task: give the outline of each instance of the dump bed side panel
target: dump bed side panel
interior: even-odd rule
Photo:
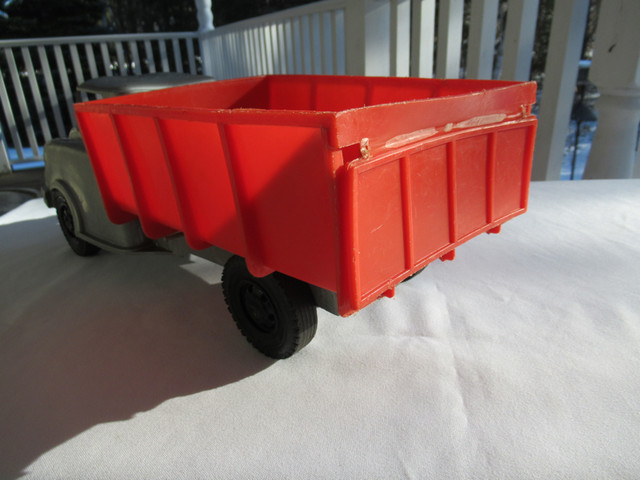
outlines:
[[[533,117],[498,125],[473,128],[435,137],[370,158],[355,161],[348,165],[345,177],[343,195],[349,208],[343,219],[344,236],[341,285],[338,298],[340,313],[346,315],[363,307],[391,289],[399,282],[437,258],[443,257],[469,238],[492,229],[526,210],[536,121]]]
[[[196,250],[215,246],[246,258],[251,271],[257,275],[278,271],[331,291],[337,291],[337,241],[338,231],[335,174],[340,159],[328,148],[326,129],[319,126],[302,126],[290,125],[222,122],[219,117],[190,119],[182,115],[151,115],[143,108],[128,107],[110,112],[78,112],[87,145],[95,144],[91,157],[106,208],[115,223],[138,218],[146,235],[155,240],[181,231],[190,246]]]
[[[82,132],[82,137],[88,152],[108,217],[113,223],[122,224],[130,221],[137,217],[137,208],[132,187],[126,165],[119,142],[112,116],[108,114],[76,112],[78,124]]]
[[[181,218],[173,189],[173,181],[164,158],[162,140],[158,134],[156,122],[152,117],[142,117],[127,115],[113,115],[114,124],[117,131],[120,145],[127,169],[129,180],[132,185],[138,214],[143,230],[147,236],[153,239],[158,239],[175,233],[183,229]]]
[[[223,146],[220,128],[216,123],[200,122],[168,118],[161,118],[157,120],[165,150],[164,154],[173,182],[173,187],[179,208],[186,240],[193,249],[200,249],[213,245],[239,255],[245,255],[245,247]]]
[[[215,245],[236,254],[245,255],[245,249],[218,127],[216,123],[190,121],[141,115],[127,115],[111,113],[78,112],[78,118],[109,217],[114,223],[123,223],[138,217],[145,234],[150,238],[157,239],[182,231],[189,245],[196,250]]]
[[[335,200],[334,159],[327,147],[326,130],[316,127],[227,124],[223,126],[228,160],[246,246],[246,257],[250,268],[257,267],[278,271],[320,287],[335,291],[337,287],[337,253],[336,242],[338,225]]]

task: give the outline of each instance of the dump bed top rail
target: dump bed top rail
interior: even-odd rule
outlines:
[[[198,84],[158,91],[142,93],[76,105],[76,112],[86,111],[172,118],[186,118],[204,121],[245,124],[264,123],[279,125],[323,126],[331,130],[328,139],[331,147],[340,148],[357,143],[364,137],[369,138],[371,148],[388,147],[399,141],[403,142],[439,131],[499,122],[509,118],[528,116],[535,101],[536,83],[532,82],[427,79],[374,77],[274,75]]]

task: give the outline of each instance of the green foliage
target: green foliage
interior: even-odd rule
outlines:
[[[213,0],[214,25],[219,26],[266,14],[285,9],[310,3],[317,0],[234,0],[233,2],[221,0]]]
[[[117,33],[139,33],[185,31],[194,31],[198,29],[196,4],[194,0],[106,0],[108,5],[106,19],[112,32]]]
[[[66,36],[111,33],[139,33],[185,31],[196,31],[198,27],[195,0],[19,0],[7,1],[0,0],[0,38],[24,38]],[[213,0],[214,23],[218,26],[308,3],[316,0],[237,0],[231,1]]]
[[[100,23],[103,17],[106,6],[106,0],[15,0],[11,2],[6,2],[6,6],[1,8],[5,14],[0,19],[0,38],[25,38],[93,34],[102,33],[106,30]]]
[[[0,9],[5,15],[0,16],[0,38],[24,38],[66,36],[111,33],[128,33],[190,31],[198,30],[195,0],[15,0],[2,7],[4,3],[0,0]]]

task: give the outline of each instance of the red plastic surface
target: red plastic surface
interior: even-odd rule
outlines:
[[[535,97],[535,83],[330,76],[269,76],[199,84],[78,104],[75,111],[110,219],[119,224],[138,217],[146,234],[153,239],[181,231],[195,250],[215,245],[244,257],[256,276],[278,271],[337,293],[340,313],[347,316],[383,295],[391,295],[396,284],[437,258],[450,259],[456,247],[479,233],[496,230],[502,223],[526,210],[536,122],[530,113]]]

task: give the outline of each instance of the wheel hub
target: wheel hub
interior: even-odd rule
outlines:
[[[73,218],[70,211],[68,207],[64,206],[60,209],[62,224],[69,234],[74,235],[74,227]]]
[[[266,333],[271,333],[276,329],[277,319],[275,308],[271,300],[265,291],[258,285],[252,282],[247,281],[242,285],[241,292],[241,298],[243,307],[247,316],[257,329]]]

